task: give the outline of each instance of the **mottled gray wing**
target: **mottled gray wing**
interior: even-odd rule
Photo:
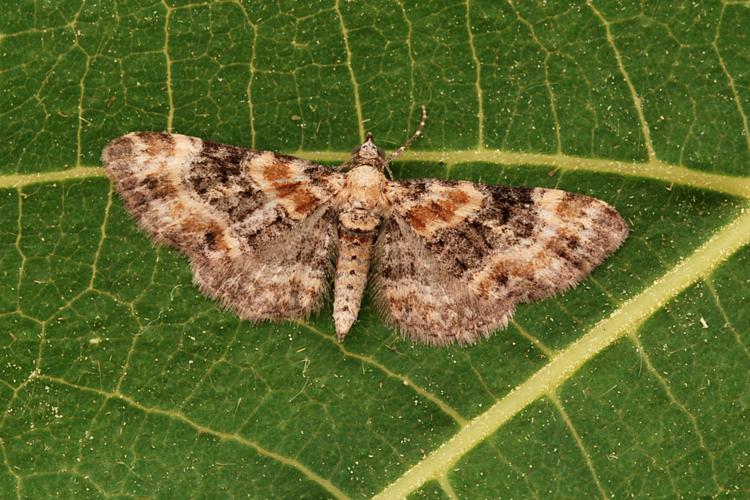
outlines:
[[[177,134],[143,132],[125,135],[111,142],[103,152],[103,163],[127,209],[156,241],[172,245],[189,257],[196,281],[205,293],[249,320],[297,318],[306,316],[322,304],[328,289],[328,279],[336,238],[335,214],[330,205],[331,198],[342,188],[343,177],[327,168],[292,157],[229,146]]]
[[[387,321],[415,339],[429,344],[472,343],[506,326],[518,303],[538,300],[573,286],[620,245],[627,235],[626,224],[615,210],[604,202],[587,196],[551,189],[491,186],[459,181],[416,180],[390,183],[385,194],[391,206],[376,246],[376,267],[373,279],[376,300]]]

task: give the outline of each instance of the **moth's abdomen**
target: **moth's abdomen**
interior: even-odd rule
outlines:
[[[367,279],[374,241],[382,218],[381,196],[385,179],[380,171],[369,165],[360,165],[351,170],[347,175],[345,183],[337,198],[339,229],[338,256],[334,281],[334,322],[338,340],[342,342],[358,315]]]
[[[343,341],[358,315],[366,283],[375,235],[375,231],[360,232],[352,231],[340,226],[337,261],[334,282],[334,320],[336,332],[339,341]]]

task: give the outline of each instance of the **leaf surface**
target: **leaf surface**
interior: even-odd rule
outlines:
[[[315,497],[404,496],[425,497],[742,496],[750,493],[750,310],[750,211],[750,56],[750,7],[745,2],[625,4],[612,1],[564,2],[241,2],[18,2],[0,20],[0,108],[6,125],[0,131],[0,490],[10,496],[191,496]],[[430,110],[426,134],[395,168],[397,177],[461,178],[484,182],[559,188],[596,196],[616,206],[632,230],[624,246],[575,289],[547,301],[521,306],[508,329],[471,348],[428,348],[408,343],[382,324],[367,298],[357,323],[344,344],[336,343],[329,306],[307,322],[253,325],[239,320],[197,292],[185,259],[170,249],[155,247],[127,215],[99,166],[99,154],[108,140],[133,130],[168,130],[337,164],[371,130],[385,149],[398,148],[416,124],[421,103]]]

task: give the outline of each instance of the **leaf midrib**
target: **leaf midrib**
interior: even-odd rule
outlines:
[[[590,158],[561,154],[527,153],[502,150],[482,149],[448,151],[408,151],[404,153],[400,162],[440,162],[446,164],[449,170],[456,165],[464,163],[492,163],[504,166],[549,166],[552,170],[573,171],[583,171],[595,173],[607,173],[646,178],[672,184],[678,184],[696,188],[705,189],[750,199],[750,177],[742,177],[701,171],[657,160],[645,162],[633,162],[596,158]],[[104,171],[99,166],[76,166],[69,169],[27,174],[10,174],[0,175],[0,188],[18,188],[26,185],[91,177],[104,177]],[[289,154],[305,159],[326,162],[344,162],[350,158],[350,152],[298,150]]]

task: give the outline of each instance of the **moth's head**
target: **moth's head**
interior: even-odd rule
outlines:
[[[371,160],[379,160],[381,163],[385,158],[384,151],[375,144],[372,133],[368,132],[366,136],[366,141],[352,150],[352,158],[366,161]]]
[[[420,123],[417,129],[414,133],[401,147],[396,150],[386,159],[385,155],[383,150],[376,146],[372,133],[367,133],[365,142],[358,146],[352,150],[352,158],[341,166],[341,169],[347,170],[356,166],[369,165],[378,169],[382,172],[387,171],[391,179],[394,177],[388,165],[408,148],[414,140],[421,136],[425,125],[427,116],[426,107],[422,106],[422,115]]]

